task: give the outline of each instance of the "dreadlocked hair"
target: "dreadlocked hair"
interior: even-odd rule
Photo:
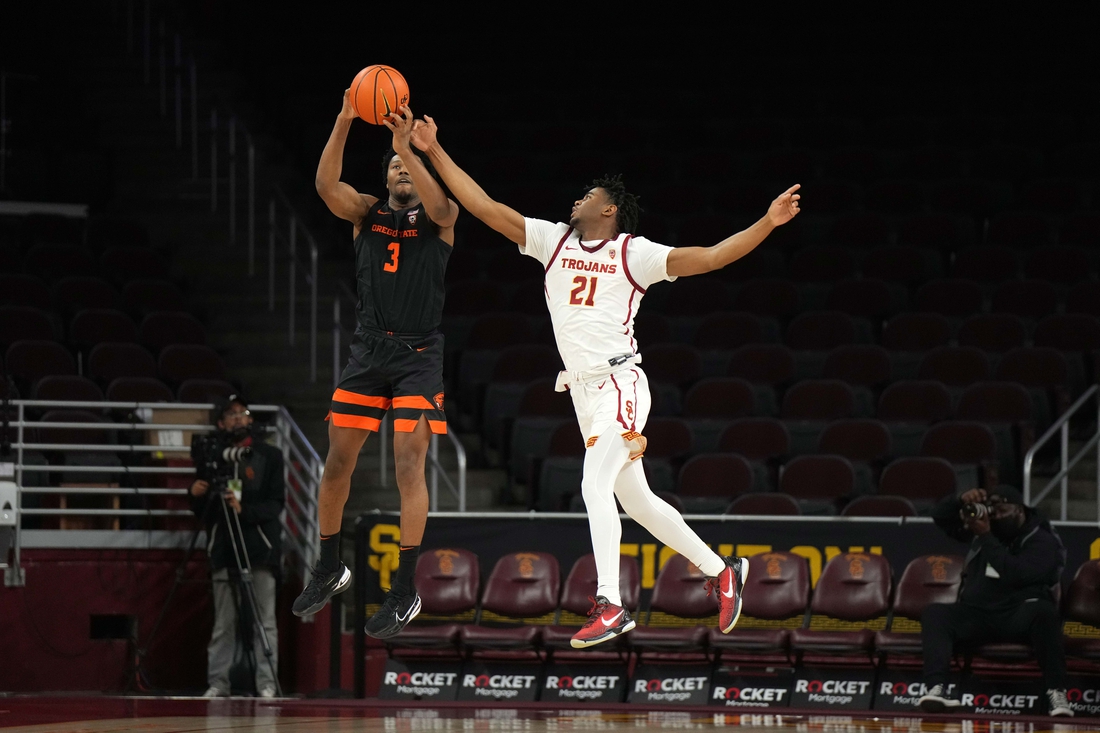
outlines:
[[[596,188],[602,188],[607,194],[609,201],[617,207],[616,218],[616,226],[620,233],[634,234],[638,224],[639,216],[642,211],[638,204],[639,197],[627,191],[623,182],[621,174],[609,175],[605,174],[603,178],[597,178],[587,187],[586,192]]]
[[[432,177],[442,186],[442,181],[426,153],[412,146],[412,151],[421,161]],[[391,146],[384,154],[382,160],[383,182],[384,186],[388,184],[388,172],[390,164],[393,158],[397,154]]]

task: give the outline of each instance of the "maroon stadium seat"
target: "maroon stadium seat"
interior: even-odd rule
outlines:
[[[139,279],[166,279],[168,275],[168,263],[163,255],[144,247],[122,246],[107,247],[100,257],[99,264],[104,275],[120,285]],[[91,270],[85,270],[84,273],[72,273],[83,274]]]
[[[761,658],[765,655],[780,655],[785,660],[789,643],[790,630],[802,626],[810,598],[810,576],[807,560],[799,555],[783,552],[767,552],[748,557],[749,572],[743,596],[744,602],[738,625],[726,635],[716,627],[709,630],[709,646],[728,662],[735,658],[756,664],[769,661]]]
[[[1002,282],[992,294],[990,311],[996,313],[1010,313],[1025,319],[1037,320],[1056,311],[1058,298],[1056,289],[1050,282],[1037,280],[1022,280]]]
[[[1008,423],[1032,421],[1033,417],[1033,409],[1030,395],[1022,385],[1016,383],[991,381],[978,383],[970,386],[961,394],[956,411],[956,419]]]
[[[954,278],[932,280],[924,284],[917,290],[915,304],[917,311],[937,313],[945,316],[958,318],[981,312],[983,295],[980,285],[972,280]]]
[[[546,647],[557,650],[571,650],[570,639],[585,622],[597,590],[597,574],[594,555],[590,553],[581,557],[575,562],[566,579],[562,591],[560,607],[556,624],[543,629],[543,642]],[[627,555],[620,555],[619,571],[622,606],[636,614],[640,601],[640,573],[637,559]],[[555,659],[587,659],[616,657],[627,648],[628,635],[621,635],[592,650],[573,652],[554,651]],[[597,654],[600,652],[611,652],[612,654]]]
[[[883,280],[870,279],[852,279],[836,282],[830,289],[826,297],[825,305],[827,309],[844,312],[852,316],[865,318],[877,322],[884,320],[894,312],[894,297],[890,287]]]
[[[917,516],[917,510],[911,501],[905,497],[885,495],[879,496],[859,496],[845,506],[840,515],[844,516],[871,517],[912,517]]]
[[[1090,261],[1088,253],[1081,247],[1069,245],[1055,245],[1043,247],[1032,252],[1025,262],[1025,273],[1028,278],[1067,285],[1089,279]]]
[[[37,431],[37,439],[43,443],[49,443],[75,445],[83,444],[104,445],[110,443],[110,435],[107,429],[84,429],[60,427],[39,427]],[[55,409],[47,411],[41,418],[41,422],[72,423],[103,423],[108,421],[104,418],[86,410],[68,409]]]
[[[865,656],[871,659],[875,631],[884,628],[890,599],[891,573],[888,561],[881,555],[862,553],[845,553],[830,560],[822,571],[813,595],[809,628],[791,630],[791,649],[800,657],[822,655],[831,656]],[[865,628],[843,631],[831,630],[835,619],[862,624]]]
[[[720,451],[738,453],[751,460],[765,461],[782,457],[788,454],[790,447],[790,436],[786,425],[778,419],[766,417],[747,417],[733,422],[724,430],[719,440],[718,447]]]
[[[791,258],[789,269],[792,279],[801,282],[834,282],[853,277],[855,270],[855,263],[851,250],[845,247],[833,246],[812,246],[798,251]]]
[[[930,267],[928,260],[927,251],[907,246],[893,245],[874,248],[869,251],[863,261],[863,273],[865,277],[903,284],[912,287],[940,274],[938,267]]]
[[[169,281],[154,279],[138,279],[127,283],[121,290],[122,308],[135,317],[139,319],[152,312],[176,312],[186,310],[186,300],[178,287]]]
[[[1036,324],[1034,335],[1034,345],[1038,347],[1050,347],[1064,351],[1090,351],[1100,348],[1100,319],[1079,313],[1075,314],[1066,314],[1050,315]]]
[[[652,418],[647,423],[644,433],[648,440],[645,456],[649,458],[681,458],[691,453],[693,437],[690,428],[684,420],[677,418]]]
[[[49,290],[44,282],[39,278],[31,275],[19,274],[0,274],[0,306],[21,306],[47,310],[51,309],[51,300]]]
[[[95,260],[87,249],[81,245],[59,244],[37,244],[28,251],[24,258],[24,268],[26,272],[47,281],[52,282],[66,276],[96,274],[98,270]]]
[[[683,654],[687,658],[700,655],[706,647],[707,625],[715,625],[718,612],[717,596],[707,593],[704,574],[683,556],[676,553],[670,557],[658,574],[652,592],[649,610],[644,625],[639,625],[630,635],[630,641],[634,649],[644,654],[648,652]],[[687,626],[691,619],[697,619],[699,625]]]
[[[1067,656],[1087,659],[1095,662],[1100,660],[1100,637],[1097,632],[1100,628],[1100,560],[1089,560],[1079,566],[1068,588],[1063,606],[1063,614],[1067,622],[1065,643]]]
[[[65,347],[53,341],[23,340],[11,344],[6,350],[4,361],[8,374],[15,378],[23,394],[30,394],[33,386],[38,380],[50,375],[75,375],[77,371],[73,357]]]
[[[139,341],[154,353],[159,354],[162,349],[173,344],[206,345],[206,335],[204,327],[193,315],[185,312],[151,312],[143,319],[139,328]]]
[[[872,419],[844,419],[830,422],[821,433],[817,448],[819,453],[839,455],[851,461],[872,462],[886,459],[891,453],[891,437],[888,429],[882,422]]]
[[[414,582],[423,606],[415,624],[411,624],[389,642],[397,656],[403,656],[401,648],[455,650],[462,625],[474,621],[479,585],[479,568],[477,555],[468,550],[459,548],[441,548],[421,552],[417,564]]]
[[[1021,249],[1039,247],[1045,247],[1050,244],[1051,228],[1045,216],[1028,212],[1006,212],[992,217],[989,222],[986,234],[986,240],[989,245],[1005,248]]]
[[[186,379],[180,385],[177,391],[177,400],[182,403],[202,404],[216,402],[227,398],[240,390],[224,380],[200,379]]]
[[[227,372],[223,359],[212,349],[201,345],[171,345],[161,351],[158,361],[158,376],[169,384],[179,384],[188,379],[205,379],[226,380]]]
[[[114,380],[121,377],[156,377],[156,362],[145,348],[137,344],[128,344],[102,343],[93,348],[88,357],[87,376],[103,384],[109,384]]]
[[[925,608],[932,603],[954,603],[957,597],[965,562],[963,556],[951,555],[926,555],[913,559],[906,567],[898,583],[888,630],[876,632],[874,641],[876,649],[881,653],[889,656],[891,664],[896,662],[895,656],[908,657],[921,654],[920,629],[920,619]]]
[[[851,344],[834,348],[827,356],[822,369],[822,376],[828,379],[838,379],[851,385],[875,388],[889,381],[891,374],[891,365],[889,353],[881,346],[866,344]]]
[[[796,516],[801,515],[801,509],[797,501],[786,494],[754,492],[740,496],[727,507],[724,513],[732,515],[781,516]]]
[[[992,368],[988,356],[981,350],[973,347],[957,346],[943,346],[932,350],[925,354],[918,367],[918,379],[938,381],[949,387],[964,387],[977,382],[988,380],[992,374]]]
[[[854,212],[841,215],[835,220],[829,231],[829,240],[836,244],[874,251],[887,246],[889,238],[889,224],[883,216],[877,213]],[[874,277],[882,277],[879,275],[867,275]]]
[[[31,399],[42,400],[71,401],[103,401],[103,391],[91,380],[85,377],[73,375],[54,375],[44,377],[37,382],[31,393]]]
[[[785,393],[781,410],[782,418],[789,420],[831,420],[852,417],[855,410],[855,399],[851,386],[839,380],[824,379],[822,380],[804,380],[795,384]]]
[[[960,346],[978,348],[986,352],[1003,353],[1024,345],[1026,338],[1026,329],[1021,319],[1017,316],[1005,313],[997,314],[976,314],[966,319],[959,328],[958,341]]]
[[[951,398],[944,384],[934,381],[902,380],[893,383],[886,388],[880,396],[876,416],[880,420],[891,422],[924,423],[938,422],[948,417],[951,410]]]
[[[489,313],[478,317],[473,323],[465,345],[466,349],[501,349],[531,342],[533,336],[526,316],[520,313],[505,312],[503,313]]]
[[[1020,269],[1016,253],[1003,247],[991,245],[977,245],[962,249],[956,255],[951,270],[952,277],[984,283],[999,283],[1015,279]]]
[[[52,322],[47,314],[39,309],[23,306],[0,306],[0,348],[5,349],[15,341],[24,340],[57,340],[58,334]]]
[[[117,402],[174,402],[174,396],[171,390],[161,381],[152,377],[119,377],[110,382],[106,391],[106,400]]]
[[[791,280],[766,278],[748,281],[736,293],[734,303],[736,310],[778,318],[787,318],[799,310],[800,297],[797,287]]]
[[[765,384],[773,386],[784,384],[792,380],[795,374],[795,363],[793,354],[788,347],[778,344],[759,344],[744,346],[734,351],[727,369],[727,376],[742,378],[756,384]]]
[[[982,467],[986,478],[985,485],[995,485],[995,475],[990,475],[989,471],[997,471],[997,442],[992,430],[985,423],[966,421],[945,421],[930,427],[921,439],[920,456],[942,458],[953,464],[974,464]]]
[[[70,324],[68,342],[78,350],[87,352],[97,344],[108,342],[125,343],[137,343],[138,334],[136,325],[130,317],[121,311],[110,309],[86,309],[77,313]]]
[[[649,379],[654,382],[660,382],[686,387],[698,379],[702,368],[699,352],[691,346],[673,343],[642,345],[643,366]]]
[[[827,351],[840,346],[855,343],[857,339],[855,324],[851,316],[840,311],[812,311],[800,314],[791,320],[785,335],[785,343],[792,349],[798,351]]]
[[[711,378],[700,380],[689,389],[684,399],[683,414],[684,418],[737,418],[751,415],[754,411],[754,392],[751,384],[743,379],[727,377],[725,378]]]
[[[120,303],[118,291],[106,280],[99,277],[84,275],[75,275],[60,279],[51,289],[52,299],[57,309],[66,317],[74,315],[79,311],[88,308],[113,309],[118,308]]]
[[[464,646],[475,653],[497,651],[526,652],[531,658],[536,656],[534,650],[541,641],[541,627],[552,623],[561,590],[561,579],[558,561],[553,555],[543,552],[517,552],[506,555],[498,560],[485,585],[482,595],[479,625],[466,625],[461,630],[461,639]],[[487,623],[506,624],[502,626],[486,626]]]
[[[518,415],[525,416],[567,417],[575,418],[574,406],[567,392],[556,392],[554,388],[555,379],[542,379],[533,382],[525,387],[524,392],[520,400],[518,411]]]
[[[855,483],[854,471],[850,462],[843,457],[830,455],[804,455],[794,459],[784,466],[779,483],[779,490],[797,499],[803,504],[809,504],[817,508],[835,507],[835,501],[852,493]]]
[[[697,329],[693,338],[693,345],[699,350],[732,350],[748,344],[757,344],[766,341],[763,325],[758,317],[752,314],[737,312],[715,312],[705,316]],[[639,335],[639,343],[645,343]]]
[[[491,382],[514,383],[527,383],[540,379],[557,375],[561,368],[561,361],[556,350],[549,346],[538,344],[524,344],[503,349],[494,366],[490,378]]]
[[[884,347],[892,351],[921,352],[948,344],[952,334],[951,324],[944,315],[931,313],[904,313],[896,316],[886,323],[883,330],[881,342]]]
[[[635,344],[657,344],[672,341],[672,331],[668,318],[658,313],[643,312],[637,315],[634,322],[634,330]],[[544,299],[542,306],[544,313],[546,308]]]
[[[729,453],[698,454],[687,460],[679,472],[677,493],[688,511],[721,511],[733,498],[753,490],[754,477],[752,468],[747,460],[741,456]]]
[[[953,493],[956,487],[956,474],[951,464],[942,458],[926,457],[903,457],[895,460],[884,469],[880,478],[878,491],[880,495],[900,496],[915,502],[933,503]]]
[[[997,380],[1021,383],[1024,387],[1044,388],[1056,388],[1069,389],[1069,365],[1062,352],[1050,347],[1025,347],[1008,352],[998,362],[995,376]]]
[[[666,290],[663,312],[670,317],[695,317],[718,311],[732,310],[732,303],[726,283],[714,277],[693,278],[677,280]]]

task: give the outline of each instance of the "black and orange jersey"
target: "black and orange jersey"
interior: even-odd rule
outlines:
[[[360,231],[354,242],[357,267],[357,319],[361,329],[408,335],[432,333],[439,328],[444,303],[444,275],[452,247],[440,238],[438,226],[430,220],[421,204],[400,210],[391,210],[388,201],[382,200],[373,205],[362,221]]]

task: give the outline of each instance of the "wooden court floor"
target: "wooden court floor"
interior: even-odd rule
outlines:
[[[969,718],[950,716],[876,717],[872,714],[849,716],[803,712],[792,714],[703,710],[648,710],[622,704],[604,709],[571,709],[534,704],[515,708],[440,707],[380,704],[375,701],[283,700],[261,701],[248,698],[210,701],[191,698],[138,698],[25,696],[0,698],[0,729],[5,733],[211,733],[351,733],[441,731],[514,731],[526,733],[573,731],[733,730],[744,733],[1071,733],[1100,730],[1100,720],[1023,717]]]

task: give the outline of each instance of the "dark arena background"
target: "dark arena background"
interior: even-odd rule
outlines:
[[[1100,728],[1100,402],[1100,94],[1095,21],[1084,3],[1033,11],[947,4],[842,7],[769,4],[410,4],[48,0],[0,6],[0,567],[0,728],[24,731],[194,731],[552,730],[728,727],[842,731],[1068,731]],[[395,66],[408,80],[414,114],[434,117],[442,145],[495,198],[527,216],[562,221],[593,178],[617,172],[641,199],[640,235],[671,246],[711,245],[757,221],[780,192],[801,183],[801,214],[727,269],[652,287],[634,325],[654,397],[644,467],[650,483],[717,552],[751,557],[744,615],[730,636],[715,631],[716,607],[695,567],[625,518],[621,550],[624,599],[639,627],[616,642],[577,652],[567,642],[588,612],[595,576],[580,484],[584,446],[568,395],[552,391],[560,364],[537,263],[463,211],[446,275],[444,379],[449,432],[433,439],[427,468],[432,507],[416,579],[425,607],[410,627],[385,644],[362,629],[389,587],[401,545],[390,420],[361,452],[344,515],[342,552],[355,585],[310,619],[289,612],[318,557],[317,493],[328,447],[326,414],[355,329],[355,261],[350,226],[330,214],[313,186],[317,163],[352,77],[374,62]],[[1052,521],[1068,551],[1059,597],[1073,718],[1050,718],[1037,663],[1027,644],[989,644],[956,655],[950,685],[963,704],[954,714],[922,713],[920,612],[929,602],[954,600],[968,546],[945,537],[927,514],[942,497],[1010,483]],[[214,615],[206,537],[190,508],[191,437],[208,433],[217,400],[244,393],[260,435],[283,454],[282,559],[277,598],[279,696],[259,697],[251,671],[265,656],[238,641],[230,698],[202,698]],[[389,130],[353,122],[341,180],[377,196]]]

